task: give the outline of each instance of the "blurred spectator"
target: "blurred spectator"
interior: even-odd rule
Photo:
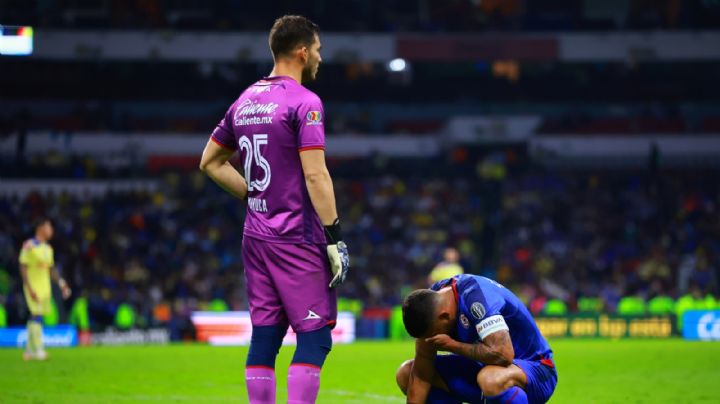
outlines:
[[[431,285],[442,280],[458,275],[463,274],[464,270],[460,264],[460,255],[457,249],[450,247],[443,252],[443,260],[433,268],[428,277],[428,283]]]

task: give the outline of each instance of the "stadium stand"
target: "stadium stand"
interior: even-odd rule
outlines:
[[[719,191],[716,155],[695,155],[720,133],[720,63],[715,38],[720,7],[713,1],[618,2],[553,0],[539,5],[529,1],[362,1],[339,6],[337,1],[325,0],[296,5],[295,11],[312,15],[335,48],[323,63],[319,81],[308,86],[324,99],[329,147],[342,136],[381,146],[402,139],[394,154],[379,146],[361,156],[328,154],[349,244],[353,246],[353,274],[341,293],[340,308],[372,319],[391,319],[388,327],[370,322],[362,326],[372,334],[402,334],[392,309],[407,291],[420,285],[445,246],[457,246],[469,271],[488,275],[512,287],[535,313],[682,313],[690,308],[715,307],[720,271]],[[191,311],[246,308],[238,247],[244,210],[196,172],[198,148],[191,157],[148,153],[141,142],[174,135],[203,142],[240,89],[268,72],[269,54],[245,49],[187,56],[174,41],[199,41],[202,34],[230,42],[254,42],[254,32],[265,31],[278,12],[270,3],[241,4],[235,1],[8,1],[0,4],[3,24],[33,25],[46,42],[64,34],[68,45],[56,53],[41,46],[32,58],[2,59],[0,138],[2,180],[36,180],[55,191],[0,195],[0,299],[10,324],[22,324],[26,316],[17,271],[17,253],[33,217],[47,213],[57,221],[56,260],[76,291],[68,317],[61,306],[57,316],[67,317],[82,330],[137,326],[167,326],[175,339],[192,338]],[[556,153],[565,145],[548,151],[534,143],[558,137],[574,140],[605,136],[587,148],[592,151],[613,141],[642,140],[641,153],[624,158],[636,163],[619,171],[606,154],[591,168],[573,166]],[[133,190],[61,192],[63,182],[146,180],[155,185]],[[127,140],[110,155],[72,151],[89,136]],[[449,34],[438,45],[460,50],[438,60],[413,52],[413,43],[425,44],[437,32]],[[144,54],[124,54],[125,36],[114,42],[109,37],[128,34],[161,41]],[[678,166],[670,153],[690,137],[695,148]],[[390,58],[406,56],[408,68],[400,72],[389,69]],[[353,48],[342,35],[380,42]],[[652,154],[647,150],[659,137],[672,141]],[[602,52],[583,53],[602,38],[608,42]],[[396,151],[417,140],[414,154],[398,156]],[[480,44],[466,53],[466,31]],[[40,133],[52,146],[34,143]],[[548,44],[533,54],[535,40]],[[106,40],[90,46],[100,31]],[[613,153],[630,147],[614,145]]]
[[[718,292],[718,235],[713,220],[718,191],[680,174],[651,181],[637,176],[558,174],[512,174],[498,197],[502,211],[493,211],[481,197],[488,184],[471,177],[452,181],[422,180],[387,175],[382,178],[338,179],[336,190],[348,196],[339,206],[348,220],[347,237],[361,252],[354,261],[357,271],[343,290],[344,297],[362,300],[365,307],[389,307],[399,303],[403,287],[424,278],[447,244],[459,246],[466,267],[492,276],[520,291],[529,303],[545,301],[538,308],[547,314],[598,311],[628,315],[644,314],[647,308],[653,314],[672,312],[674,297],[681,298],[675,307],[679,312]],[[86,302],[91,327],[126,326],[134,311],[138,325],[164,324],[168,318],[158,318],[158,305],[170,307],[170,323],[185,333],[190,311],[217,307],[219,299],[233,309],[246,308],[241,292],[241,265],[237,253],[237,231],[242,225],[242,210],[233,207],[233,201],[197,174],[183,179],[170,174],[156,192],[112,193],[90,198],[70,194],[9,196],[0,198],[0,219],[9,232],[2,239],[2,272],[9,273],[16,265],[16,249],[27,229],[20,225],[39,212],[50,212],[58,216],[57,261]],[[22,316],[23,299],[16,280],[6,301],[10,322],[18,322]],[[363,311],[359,302],[344,301],[355,312]],[[488,217],[499,215],[498,224],[491,228]],[[620,200],[609,198],[611,194],[624,195]],[[704,184],[716,183],[706,176]],[[196,209],[184,209],[191,202]],[[565,207],[573,206],[570,216]]]

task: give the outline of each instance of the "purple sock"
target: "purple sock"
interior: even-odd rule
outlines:
[[[524,390],[516,386],[510,388],[495,396],[486,397],[487,403],[492,404],[499,403],[506,404],[527,404],[528,400],[527,396]]]
[[[313,365],[306,364],[294,363],[289,367],[288,374],[288,404],[306,404],[315,403],[318,393],[320,385],[320,374],[321,368]]]
[[[275,404],[275,372],[272,368],[264,366],[247,366],[245,374],[248,396],[250,404]]]

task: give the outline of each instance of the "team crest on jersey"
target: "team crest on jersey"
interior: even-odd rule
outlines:
[[[463,314],[461,314],[460,317],[460,321],[463,327],[467,329],[469,328],[469,321],[467,317]]]
[[[306,116],[306,125],[322,125],[322,113],[319,111],[309,111]]]
[[[479,320],[483,318],[486,314],[486,310],[484,306],[479,302],[476,302],[471,305],[471,312],[474,317]]]

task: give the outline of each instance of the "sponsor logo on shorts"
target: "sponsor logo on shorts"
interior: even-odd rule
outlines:
[[[469,321],[467,317],[463,314],[461,314],[460,317],[460,321],[463,327],[467,329],[468,327],[469,329]]]
[[[322,113],[319,111],[309,111],[306,116],[306,125],[322,125]]]
[[[484,306],[479,302],[474,302],[471,306],[471,312],[474,317],[479,320],[483,318],[486,314],[486,310]]]
[[[308,315],[302,320],[308,320],[321,319],[321,317],[317,314],[311,310],[308,310]]]

